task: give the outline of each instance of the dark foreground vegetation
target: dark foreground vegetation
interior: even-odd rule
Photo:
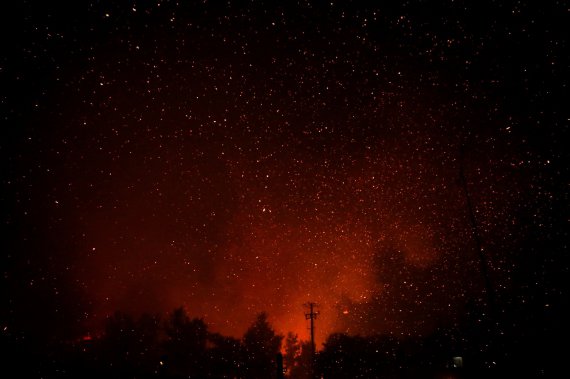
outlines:
[[[98,336],[87,336],[71,341],[33,341],[7,330],[3,330],[2,341],[5,362],[2,369],[12,375],[2,377],[54,378],[220,378],[275,379],[281,377],[296,379],[323,378],[434,378],[553,377],[562,365],[565,347],[558,348],[551,343],[565,338],[556,334],[557,325],[543,325],[542,329],[520,328],[526,321],[521,318],[519,327],[514,324],[509,328],[499,328],[494,324],[482,321],[466,326],[436,330],[426,337],[400,338],[384,335],[363,337],[340,334],[331,334],[313,358],[311,345],[290,332],[287,336],[278,335],[268,322],[266,313],[259,314],[241,339],[234,338],[211,332],[202,319],[190,318],[181,307],[162,318],[157,315],[144,314],[138,318],[118,312],[108,319],[103,333]],[[277,362],[281,353],[284,368],[282,376],[278,375]]]

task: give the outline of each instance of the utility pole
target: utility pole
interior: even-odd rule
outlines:
[[[305,313],[305,319],[310,321],[310,325],[311,347],[311,358],[310,377],[311,379],[315,378],[315,357],[316,347],[314,337],[314,321],[317,317],[319,315],[319,311],[315,310],[318,305],[312,302],[310,302],[303,305],[309,309],[309,313]]]
[[[314,356],[316,348],[315,342],[314,339],[314,321],[317,317],[319,313],[320,312],[315,310],[315,309],[318,305],[316,303],[310,302],[305,304],[305,307],[309,308],[309,313],[305,313],[305,319],[310,320],[310,331],[311,343],[312,355]]]

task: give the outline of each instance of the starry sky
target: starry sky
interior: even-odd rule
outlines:
[[[567,93],[567,6],[564,2],[490,1],[393,2],[321,1],[132,1],[21,2],[2,6],[2,54],[0,62],[1,167],[3,327],[36,336],[68,338],[99,330],[102,321],[116,310],[131,312],[166,312],[183,305],[190,316],[203,317],[212,330],[239,337],[260,311],[267,311],[275,330],[308,338],[303,303],[318,302],[317,345],[330,333],[422,335],[441,325],[457,323],[487,298],[465,190],[470,198],[492,287],[500,307],[516,308],[532,302],[534,310],[561,306],[568,294],[562,281],[567,272],[567,164],[564,140],[568,130]]]

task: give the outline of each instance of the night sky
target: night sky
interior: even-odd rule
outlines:
[[[547,323],[560,318],[567,301],[568,173],[564,139],[568,137],[567,46],[568,4],[563,1],[442,1],[380,2],[375,6],[355,1],[226,2],[182,1],[19,1],[1,5],[2,51],[0,63],[2,275],[1,329],[33,338],[68,339],[100,331],[103,320],[115,311],[164,313],[182,305],[192,317],[202,317],[212,330],[240,337],[260,311],[267,311],[274,329],[308,338],[303,303],[318,302],[317,345],[335,330],[356,334],[388,333],[399,336],[422,336],[440,325],[455,325],[489,304],[465,191],[469,194],[498,312],[519,312]]]

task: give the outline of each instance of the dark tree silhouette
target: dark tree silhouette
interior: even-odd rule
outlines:
[[[299,343],[298,335],[291,332],[289,332],[286,337],[285,342],[284,366],[290,377],[290,374],[297,362],[298,357],[300,356],[301,350],[300,341]]]
[[[134,364],[131,352],[135,347],[137,343],[134,330],[135,326],[135,322],[131,316],[117,311],[106,320],[104,336],[100,345],[102,358],[108,369],[123,373],[131,372],[134,368]]]
[[[104,335],[99,344],[99,354],[105,366],[104,370],[114,373],[119,376],[129,376],[144,372],[150,371],[158,365],[158,353],[157,348],[160,323],[158,316],[143,315],[139,320],[135,320],[132,316],[119,312],[115,312],[106,322]]]
[[[104,336],[86,353],[95,354],[101,359],[104,366],[100,368],[105,372],[112,372],[119,376],[130,376],[155,371],[159,365],[159,347],[160,317],[156,315],[143,314],[137,321],[130,315],[120,312],[116,312],[106,320]],[[85,340],[82,346],[85,351],[85,344]]]
[[[159,315],[152,315],[145,313],[137,320],[135,332],[137,339],[138,345],[136,350],[138,363],[137,364],[138,370],[142,372],[156,372],[160,367],[160,358],[161,352],[160,345],[161,323],[161,319]]]
[[[225,378],[244,377],[243,373],[244,369],[243,358],[245,357],[243,346],[240,340],[232,337],[228,337],[217,333],[211,333],[209,336],[209,347],[208,351],[209,355],[209,359],[208,363],[210,368],[209,373],[213,378]]]
[[[206,346],[208,335],[207,327],[203,320],[195,318],[191,320],[183,308],[178,308],[171,313],[164,327],[166,335],[166,339],[164,342],[164,352],[163,363],[166,372],[172,375],[178,375],[188,377],[201,377],[205,376],[206,370]]]
[[[276,356],[280,351],[281,344],[283,336],[277,335],[268,322],[266,313],[260,313],[257,317],[255,321],[246,332],[243,338],[243,342],[245,353],[245,366],[247,378],[256,379],[276,378]]]
[[[297,335],[289,332],[285,341],[285,353],[284,357],[285,367],[287,371],[287,377],[294,379],[310,379],[312,353],[310,341],[300,341]]]
[[[364,377],[364,372],[366,369],[363,364],[361,354],[363,341],[356,337],[352,337],[345,334],[331,334],[324,344],[324,350],[319,354],[320,370],[325,377],[330,378]]]
[[[284,337],[276,334],[268,322],[266,313],[259,314],[241,340],[216,333],[209,333],[206,324],[200,319],[190,319],[183,309],[179,308],[172,312],[163,323],[158,316],[144,314],[137,319],[118,311],[107,319],[103,335],[66,341],[58,345],[50,345],[54,350],[50,353],[40,352],[31,344],[24,345],[24,335],[11,332],[5,333],[0,341],[6,346],[9,367],[21,367],[20,371],[25,377],[92,378],[207,378],[276,379],[276,357]],[[451,325],[443,324],[423,337],[395,337],[387,335],[355,336],[344,334],[333,334],[328,337],[321,352],[316,355],[315,376],[329,379],[342,378],[432,378],[453,377],[457,378],[556,377],[540,366],[548,358],[545,352],[532,353],[528,345],[535,342],[543,349],[555,349],[540,344],[544,337],[520,333],[516,336],[508,335],[507,343],[498,339],[479,312],[481,308],[474,305],[465,322]],[[286,338],[284,359],[288,379],[310,379],[312,358],[310,342],[299,340],[296,334],[289,333]],[[518,331],[518,326],[513,324],[506,332],[512,334]],[[489,361],[496,356],[501,360]]]

